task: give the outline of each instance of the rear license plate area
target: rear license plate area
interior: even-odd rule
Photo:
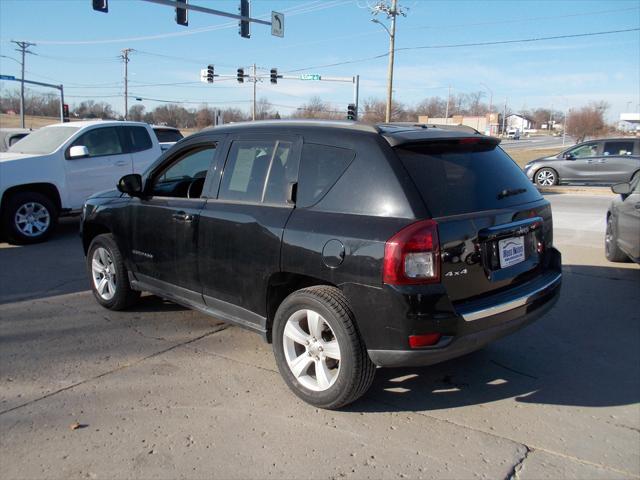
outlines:
[[[506,268],[522,262],[525,260],[525,236],[520,236],[518,237],[510,237],[497,241],[499,266],[501,268]]]

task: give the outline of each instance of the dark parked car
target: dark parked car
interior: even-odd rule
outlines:
[[[606,258],[613,262],[622,262],[630,260],[640,264],[640,174],[636,174],[631,182],[614,185],[611,190],[620,196],[612,202],[607,213],[607,219],[605,241],[605,250]]]
[[[152,128],[157,137],[161,147],[162,151],[168,150],[170,148],[177,142],[184,138],[182,134],[179,129],[172,127],[165,126],[151,125]]]
[[[116,190],[89,198],[83,210],[82,235],[94,296],[107,309],[124,309],[144,290],[259,333],[272,344],[280,372],[291,389],[306,402],[325,408],[336,408],[348,404],[364,394],[373,381],[376,365],[384,367],[429,365],[471,352],[498,338],[515,331],[547,312],[558,298],[561,281],[560,253],[553,247],[551,207],[493,138],[458,130],[392,125],[371,126],[345,122],[296,122],[275,121],[225,126],[197,133],[179,142],[143,175],[126,175]]]
[[[615,139],[601,139],[580,143],[556,155],[535,160],[525,165],[524,170],[530,180],[541,186],[549,186],[564,183],[613,184],[630,181],[634,174],[640,170],[640,140],[632,138],[617,138]]]
[[[5,152],[14,144],[31,133],[31,130],[27,129],[17,128],[2,128],[0,131],[0,152]]]

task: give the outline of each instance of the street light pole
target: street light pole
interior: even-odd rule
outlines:
[[[485,83],[481,82],[480,85],[484,86],[490,93],[489,110],[489,135],[493,134],[492,129],[491,117],[492,109],[493,104],[492,106],[493,93],[492,89],[488,87]]]

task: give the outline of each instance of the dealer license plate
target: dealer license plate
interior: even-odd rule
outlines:
[[[524,236],[514,237],[499,240],[498,245],[500,265],[501,268],[505,268],[519,263],[525,260],[525,249]]]

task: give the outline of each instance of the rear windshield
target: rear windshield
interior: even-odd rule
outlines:
[[[540,194],[517,165],[501,148],[485,144],[460,145],[452,142],[446,142],[408,147],[396,148],[396,152],[415,183],[433,217],[462,214],[478,211],[504,208],[541,199]]]
[[[177,142],[183,138],[183,135],[178,130],[168,129],[154,129],[159,142]]]

